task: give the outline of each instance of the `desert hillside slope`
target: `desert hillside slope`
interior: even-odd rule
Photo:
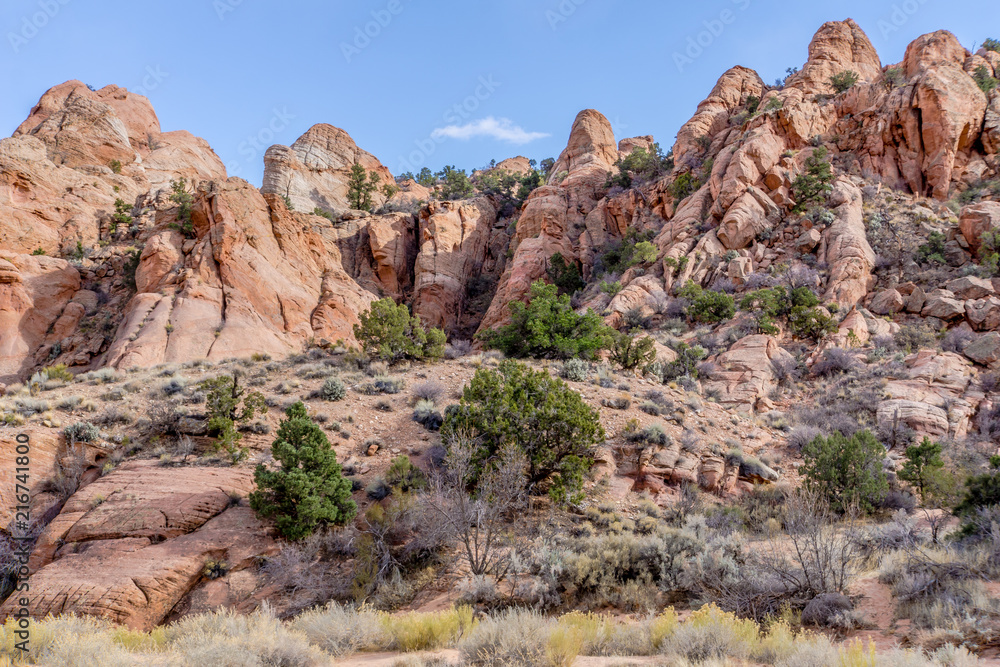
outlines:
[[[2,618],[22,607],[35,619],[51,664],[67,664],[72,650],[105,652],[109,664],[329,664],[355,653],[425,651],[412,664],[633,664],[996,664],[1000,649],[1000,198],[1000,44],[970,52],[947,30],[916,37],[899,63],[883,64],[861,27],[849,19],[824,24],[811,39],[805,64],[772,86],[743,65],[725,71],[667,150],[651,136],[617,137],[599,110],[580,111],[560,156],[537,164],[519,155],[473,172],[395,175],[340,128],[317,123],[291,145],[268,148],[262,187],[231,176],[207,142],[184,131],[163,132],[149,99],[113,85],[97,90],[74,80],[49,89],[11,137],[0,140],[0,461],[15,469],[19,434],[31,440],[31,526],[17,527],[15,477],[0,477]],[[262,473],[281,470],[275,454],[300,404],[336,457],[358,512],[295,535],[250,502]],[[503,444],[552,446],[531,458],[515,499],[482,468],[449,483],[463,440],[512,425]],[[469,434],[478,382],[508,382],[530,372],[554,394],[518,393]],[[420,319],[397,326],[410,347],[384,354],[365,334],[370,315],[396,303]],[[226,434],[213,401],[221,377],[260,399]],[[19,576],[13,539],[28,534],[30,577]],[[539,327],[555,311],[573,330],[562,338]],[[482,485],[501,513],[474,503]],[[31,585],[27,605],[10,593],[20,581]],[[572,428],[545,420],[574,409]],[[468,545],[469,525],[482,529],[484,542]],[[500,470],[506,448],[487,452]]]

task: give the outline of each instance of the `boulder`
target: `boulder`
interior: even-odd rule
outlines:
[[[964,348],[963,352],[966,356],[974,361],[983,365],[992,366],[1000,360],[1000,333],[992,331],[970,343]]]
[[[819,244],[822,238],[820,232],[814,228],[805,231],[800,235],[796,241],[796,246],[800,253],[811,253]]]
[[[956,298],[964,300],[975,299],[979,299],[996,294],[991,281],[974,276],[967,276],[949,281],[945,285],[945,289],[953,293]]]
[[[981,299],[965,301],[965,317],[975,330],[980,331],[989,331],[1000,328],[1000,299],[995,296],[991,296]]]
[[[922,349],[904,359],[905,374],[889,381],[884,389],[885,399],[878,405],[877,418],[880,424],[903,423],[920,434],[935,437],[962,438],[968,432],[970,421],[984,395],[972,381],[974,376],[972,364],[960,355],[955,353]]]
[[[903,310],[905,303],[903,296],[896,289],[889,289],[880,291],[876,294],[869,305],[869,309],[876,314],[885,315],[891,315],[899,312]]]
[[[1000,202],[984,201],[963,208],[960,215],[959,228],[973,253],[978,253],[982,234],[988,230],[1000,228]]]
[[[907,312],[912,313],[920,313],[924,307],[926,300],[926,295],[923,289],[918,286],[916,286],[907,298],[905,306]]]
[[[954,294],[947,290],[938,289],[928,294],[924,306],[921,311],[921,316],[926,317],[934,317],[946,321],[950,321],[964,317],[965,313],[965,309],[964,302],[955,298]]]

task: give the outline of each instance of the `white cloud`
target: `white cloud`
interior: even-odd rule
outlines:
[[[487,137],[514,144],[526,144],[550,136],[548,133],[526,131],[508,118],[495,118],[491,116],[462,125],[452,125],[435,129],[432,133],[432,137],[437,140],[448,138],[463,140],[468,140],[478,137]]]

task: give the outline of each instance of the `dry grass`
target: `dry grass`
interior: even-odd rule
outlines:
[[[974,667],[979,661],[964,649],[947,646],[929,655],[913,649],[878,653],[872,644],[856,641],[837,646],[824,635],[793,632],[785,622],[773,622],[766,631],[756,624],[708,604],[681,623],[673,609],[631,622],[590,613],[573,612],[556,619],[532,610],[510,609],[475,620],[468,606],[439,612],[392,615],[362,607],[357,609],[334,604],[304,613],[287,623],[278,620],[267,606],[248,616],[225,611],[188,616],[173,625],[145,634],[91,618],[69,616],[30,622],[31,652],[27,658],[15,649],[14,621],[0,627],[0,665],[44,665],[52,667],[117,666],[152,664],[167,666],[197,665],[207,667],[308,667],[330,664],[341,657],[362,652],[459,650],[465,666],[537,665],[541,667],[569,667],[580,656],[633,657],[657,655],[664,665],[729,665],[749,662],[786,667],[935,667]],[[439,659],[418,655],[401,659],[400,665],[445,664]]]

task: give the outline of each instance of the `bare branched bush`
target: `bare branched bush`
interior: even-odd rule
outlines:
[[[445,465],[433,478],[431,492],[428,497],[428,505],[460,543],[463,557],[467,562],[473,575],[491,574],[500,582],[506,575],[510,565],[509,535],[506,526],[526,504],[526,482],[527,462],[523,454],[517,447],[510,445],[503,447],[494,459],[478,466],[475,458],[479,449],[474,437],[467,433],[456,433],[449,441]],[[475,488],[471,490],[473,480],[478,479]]]
[[[859,550],[857,543],[848,537],[854,513],[848,512],[845,524],[839,527],[834,525],[835,515],[827,502],[818,494],[800,490],[787,498],[784,505],[783,521],[791,548],[776,535],[771,535],[760,555],[760,565],[780,581],[786,595],[804,601],[823,593],[845,593],[858,564]]]

